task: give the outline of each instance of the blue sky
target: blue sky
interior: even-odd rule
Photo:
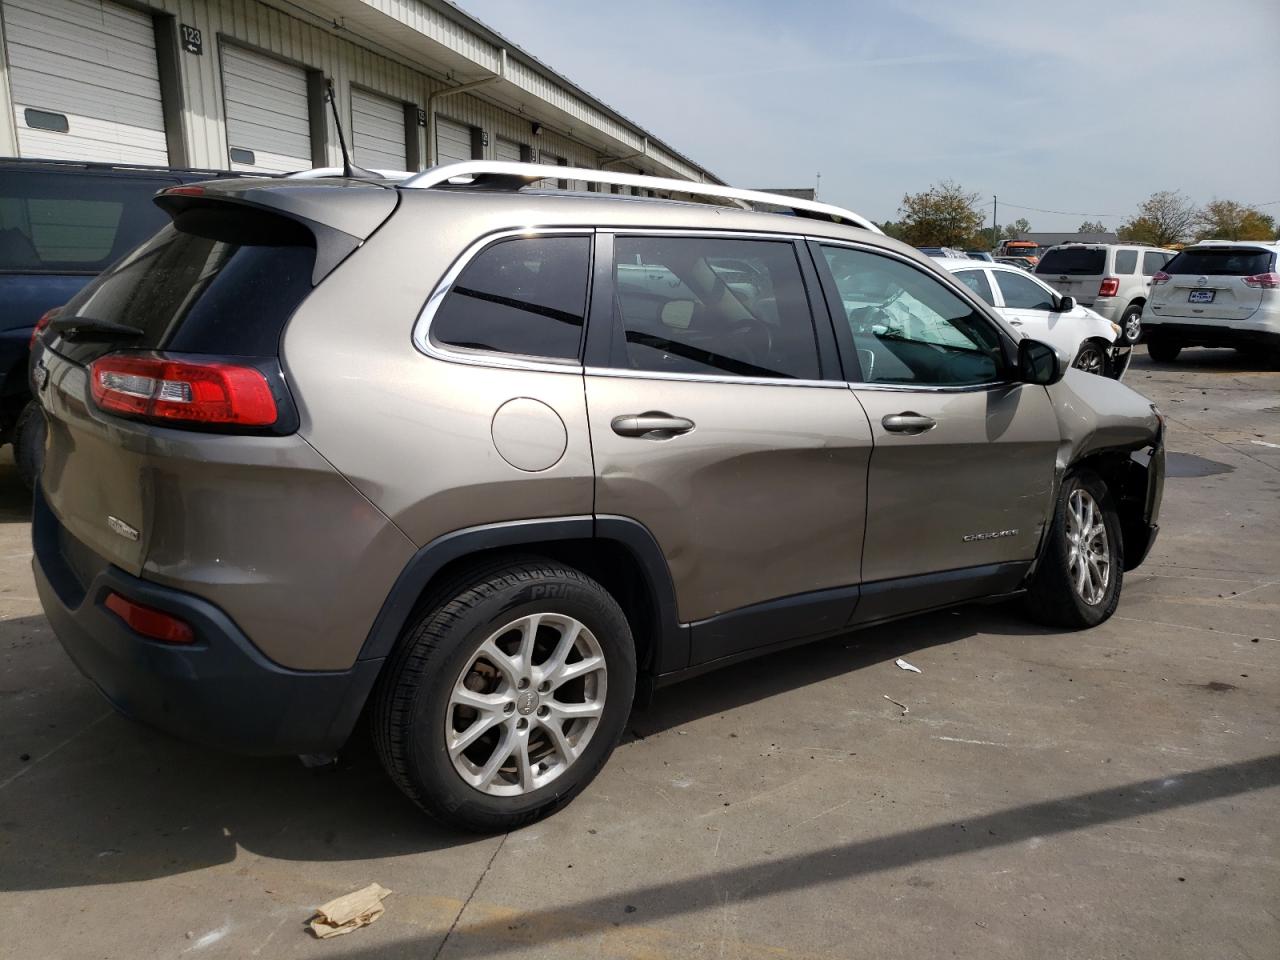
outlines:
[[[821,198],[878,219],[895,218],[902,195],[948,177],[981,194],[989,218],[991,194],[999,194],[1001,223],[1024,215],[1036,230],[1074,230],[1086,214],[1114,227],[1154,190],[1177,189],[1199,203],[1216,197],[1258,203],[1280,199],[1280,0],[1073,2],[958,0],[868,0],[840,3],[823,0],[652,0],[627,4],[570,0],[459,0],[462,8],[734,186],[808,186],[821,171]],[[1014,208],[1013,204],[1067,212],[1061,215]],[[1264,208],[1280,220],[1280,202]]]

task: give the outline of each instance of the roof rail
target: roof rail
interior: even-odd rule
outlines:
[[[305,179],[340,178],[344,176],[344,167],[322,167],[291,172],[283,175],[285,179]],[[415,176],[411,171],[380,169],[369,169],[369,173],[376,174],[384,180],[393,181],[402,181]]]
[[[855,226],[876,233],[883,233],[871,220],[846,209],[814,201],[803,200],[778,194],[670,178],[663,178],[605,170],[499,161],[476,160],[437,166],[412,176],[400,183],[400,187],[422,189],[448,185],[452,181],[466,178],[471,186],[515,191],[543,179],[574,180],[633,187],[722,199],[749,210],[759,205],[781,207],[798,216]]]

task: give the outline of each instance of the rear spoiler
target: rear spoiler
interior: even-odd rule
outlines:
[[[235,205],[287,218],[305,227],[316,240],[316,258],[312,278],[313,285],[317,284],[362,244],[394,211],[399,201],[398,191],[378,184],[361,181],[303,181],[239,179],[178,185],[161,190],[153,199],[172,219],[189,210],[214,208]]]

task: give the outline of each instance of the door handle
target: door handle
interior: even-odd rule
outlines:
[[[615,417],[611,422],[612,430],[621,437],[642,437],[650,439],[665,439],[691,431],[695,425],[693,421],[661,412],[650,411],[642,414],[622,415]]]
[[[885,430],[899,433],[916,434],[925,432],[936,426],[936,421],[932,418],[909,411],[903,413],[884,416],[881,422]]]
[[[1023,325],[1023,321],[1015,319],[1009,319],[1008,321],[1011,325],[1018,326]]]

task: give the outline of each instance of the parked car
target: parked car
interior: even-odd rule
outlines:
[[[1280,242],[1230,241],[1202,241],[1179,252],[1152,279],[1152,292],[1141,319],[1147,330],[1149,355],[1160,362],[1173,362],[1184,346],[1230,347],[1280,363],[1280,275],[1277,264]]]
[[[1025,335],[1050,344],[1072,359],[1073,365],[1087,372],[1120,379],[1130,362],[1131,346],[1122,338],[1120,327],[1078,303],[1070,296],[1062,296],[1037,278],[1016,267],[996,263],[980,266],[968,259],[938,261]]]
[[[1120,325],[1129,344],[1137,344],[1142,337],[1141,317],[1150,292],[1151,280],[1176,253],[1171,250],[1142,245],[1066,243],[1050,248],[1041,259],[1035,270],[1036,275],[1061,293],[1070,295],[1108,320]]]
[[[1071,369],[1061,352],[1021,334],[948,273],[858,215],[812,201],[596,170],[478,161],[437,167],[399,182],[348,179],[220,181],[159,195],[173,222],[79,293],[37,336],[32,368],[50,429],[32,520],[35,576],[44,610],[69,655],[123,713],[202,743],[258,754],[332,755],[365,713],[383,764],[402,791],[429,813],[470,830],[505,831],[555,811],[590,783],[620,738],[635,696],[716,666],[889,619],[980,598],[1025,594],[1032,615],[1064,628],[1091,628],[1116,610],[1124,573],[1142,562],[1156,534],[1163,477],[1163,419],[1149,401],[1119,383]],[[520,190],[555,176],[788,208],[794,216],[696,203]]]
[[[1028,257],[1012,256],[995,256],[994,262],[1018,268],[1026,272],[1033,272],[1035,267],[1035,261]]]
[[[28,344],[38,318],[69,300],[96,274],[163,226],[169,218],[150,201],[157,190],[231,173],[74,162],[0,158],[0,302],[5,307],[0,313],[0,444],[13,443],[21,477],[30,487],[41,445],[42,421],[31,404],[27,375]]]
[[[968,258],[987,262],[994,262],[994,258],[992,254],[988,252],[969,250],[964,252]]]
[[[924,255],[936,258],[950,258],[957,257],[962,258],[966,256],[965,252],[957,248],[945,246],[921,246],[916,248],[919,251]]]

